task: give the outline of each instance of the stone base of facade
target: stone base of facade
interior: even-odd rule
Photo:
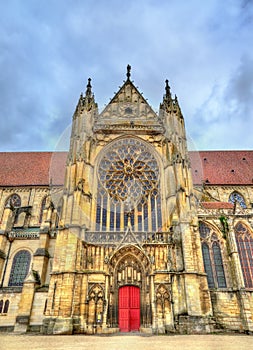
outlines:
[[[26,333],[28,330],[30,320],[30,316],[28,315],[24,315],[22,316],[17,316],[16,318],[16,322],[14,328],[14,333]]]
[[[43,320],[42,331],[43,334],[52,335],[59,335],[82,334],[86,334],[90,335],[97,334],[112,334],[120,332],[119,328],[115,328],[109,327],[102,325],[85,325],[80,318],[47,318]]]
[[[116,327],[110,327],[94,326],[90,325],[84,328],[73,326],[73,319],[65,319],[57,320],[53,318],[43,320],[43,325],[26,325],[4,326],[0,326],[0,333],[12,332],[17,333],[40,333],[48,335],[85,334],[90,335],[99,334],[110,335],[120,333],[120,329]],[[253,332],[243,329],[243,327],[221,326],[211,318],[206,318],[195,316],[179,316],[174,328],[168,327],[153,328],[149,327],[140,327],[139,333],[145,335],[168,334],[166,335],[175,334],[192,334],[225,333],[240,333],[253,334]]]
[[[182,315],[180,316],[179,316],[177,321],[175,324],[175,332],[181,334],[206,334],[215,332],[215,323],[213,319],[209,317],[183,315]]]
[[[143,334],[147,334],[152,335],[153,333],[153,331],[151,327],[140,327],[140,333]]]
[[[45,334],[52,335],[69,335],[73,334],[73,318],[48,318],[43,320],[42,332]]]

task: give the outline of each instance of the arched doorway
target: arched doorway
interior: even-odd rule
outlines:
[[[150,327],[152,322],[151,307],[151,292],[150,285],[151,281],[150,276],[150,263],[148,258],[141,249],[133,245],[126,245],[116,251],[110,259],[110,291],[108,305],[108,322],[111,327],[119,328],[121,332],[126,332],[138,330],[143,327]]]
[[[119,307],[118,309],[119,313],[118,320],[119,318],[119,327],[121,332],[125,332],[138,331],[140,327],[140,288],[135,286],[127,286],[119,287],[119,299],[118,303]]]

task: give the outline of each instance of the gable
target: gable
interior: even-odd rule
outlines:
[[[140,127],[149,129],[154,128],[155,129],[160,128],[161,133],[163,131],[162,126],[159,120],[158,116],[153,110],[142,95],[130,80],[128,79],[119,90],[115,95],[110,102],[101,113],[97,116],[94,127],[95,131],[102,129],[109,129],[117,127],[128,127],[137,129]]]

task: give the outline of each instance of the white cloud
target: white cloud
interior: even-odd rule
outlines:
[[[243,134],[249,130],[252,117],[251,88],[252,80],[249,70],[253,55],[251,47],[252,31],[252,7],[250,2],[230,0],[225,3],[218,1],[206,1],[204,6],[200,0],[180,1],[158,1],[151,0],[131,1],[66,1],[52,0],[47,7],[42,3],[29,0],[22,2],[11,0],[0,6],[3,20],[0,25],[0,64],[1,74],[0,117],[9,116],[1,130],[0,145],[2,150],[48,149],[53,145],[47,140],[55,140],[69,124],[80,92],[85,89],[87,78],[91,77],[96,98],[101,108],[107,103],[124,79],[128,62],[132,65],[132,78],[156,111],[164,93],[164,79],[169,78],[173,93],[177,94],[185,117],[188,130],[199,148],[216,148],[215,145],[225,148],[238,148],[247,142]],[[226,144],[224,133],[227,121],[233,121],[233,125],[241,135]],[[205,132],[197,124],[202,122]]]

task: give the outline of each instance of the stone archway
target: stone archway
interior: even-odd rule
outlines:
[[[109,262],[110,270],[110,293],[109,297],[108,320],[111,327],[119,327],[119,298],[120,288],[127,286],[137,287],[136,294],[139,289],[139,300],[140,310],[136,312],[139,313],[140,323],[140,327],[151,327],[152,320],[151,313],[151,304],[150,281],[150,263],[149,259],[141,249],[133,245],[128,245],[119,249],[114,253]],[[132,330],[130,326],[128,330]]]

